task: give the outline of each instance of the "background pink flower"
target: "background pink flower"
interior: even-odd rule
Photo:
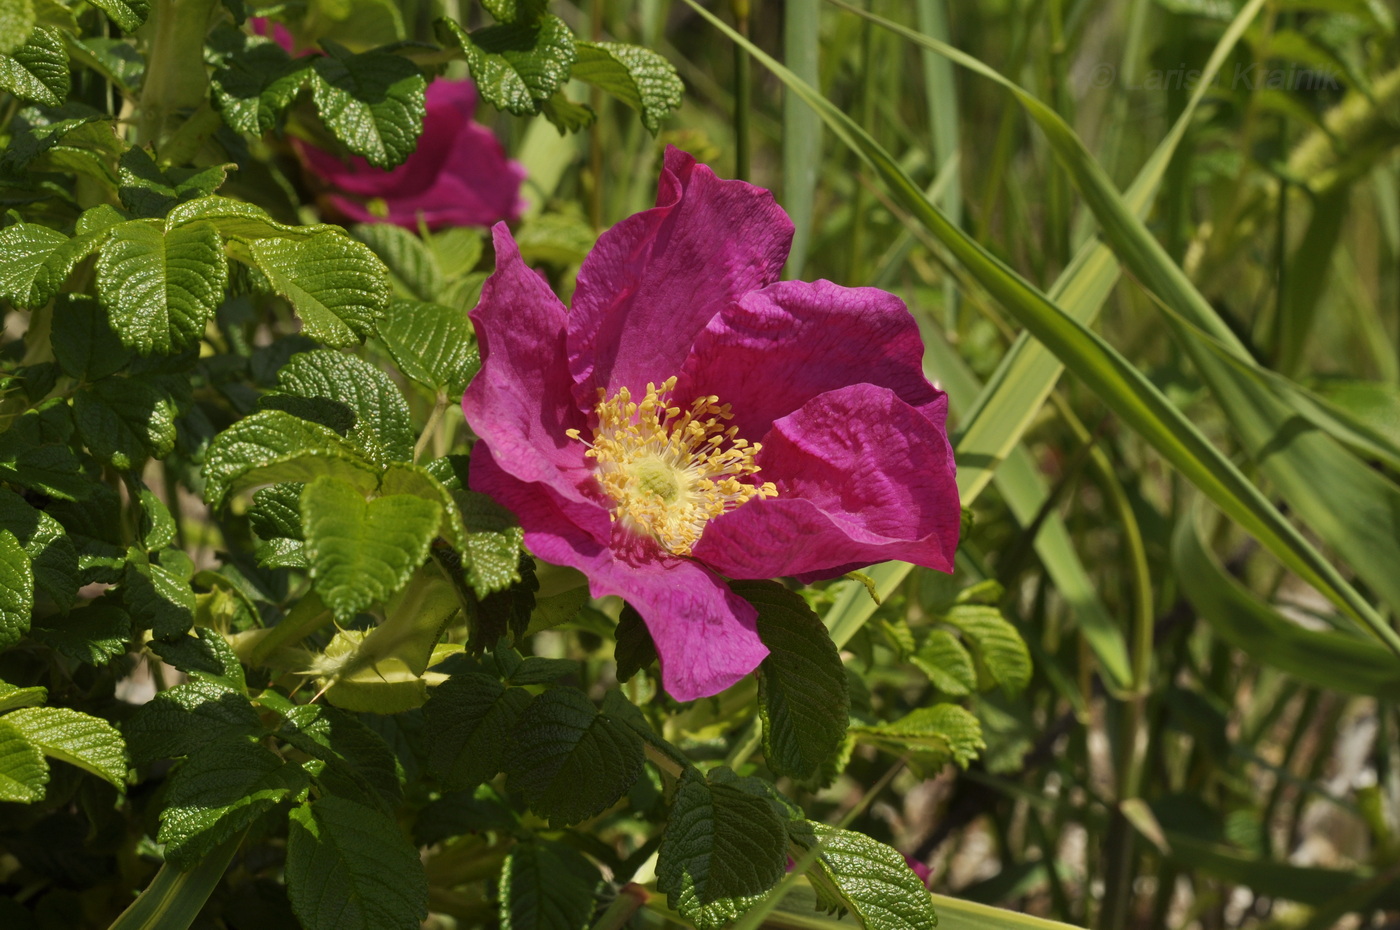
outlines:
[[[584,571],[595,596],[619,594],[639,610],[657,646],[665,690],[681,701],[717,693],[752,671],[767,653],[755,630],[756,612],[720,578],[828,578],[877,561],[900,559],[950,572],[961,518],[952,455],[944,427],[947,397],[922,376],[922,345],[915,322],[899,298],[875,289],[777,280],[791,244],[792,224],[768,192],[743,182],[722,180],[675,148],[667,150],[656,207],[628,218],[603,234],[579,272],[572,310],[567,311],[542,278],[524,264],[505,225],[495,226],[496,267],[473,314],[484,364],[463,398],[464,415],[480,439],[471,456],[470,484],[515,511],[536,556]]]
[[[386,222],[416,230],[420,218],[431,229],[455,226],[487,226],[498,221],[515,221],[524,207],[519,191],[525,175],[522,165],[507,159],[503,147],[490,130],[472,120],[478,97],[471,82],[437,79],[427,88],[424,127],[416,149],[402,165],[388,171],[373,166],[358,156],[345,158],[303,142],[296,146],[306,166],[330,187],[321,198],[323,205],[342,218],[354,222]]]

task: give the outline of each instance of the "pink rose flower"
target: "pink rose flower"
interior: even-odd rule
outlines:
[[[472,316],[481,346],[482,368],[463,398],[465,417],[479,438],[471,456],[469,482],[515,512],[529,547],[540,558],[584,571],[594,596],[620,595],[640,612],[657,646],[666,691],[680,701],[716,694],[753,670],[767,653],[755,630],[755,608],[731,592],[722,577],[825,579],[880,560],[898,559],[951,572],[961,519],[952,452],[944,429],[947,398],[922,375],[922,345],[915,322],[899,298],[877,289],[777,280],[790,247],[793,225],[768,192],[743,182],[722,180],[683,151],[668,148],[655,208],[627,218],[602,235],[578,274],[572,310],[567,311],[540,276],[525,265],[505,225],[493,228],[497,265]]]
[[[415,150],[404,163],[390,170],[374,167],[356,155],[347,160],[309,144],[300,143],[296,146],[306,166],[328,184],[331,190],[322,196],[323,206],[351,222],[386,222],[417,230],[420,216],[429,229],[457,226],[487,226],[500,220],[515,221],[524,207],[519,191],[525,174],[522,165],[507,159],[503,147],[489,129],[472,121],[478,98],[471,82],[437,79],[427,88],[424,127]],[[371,200],[382,201],[382,209],[370,207]]]

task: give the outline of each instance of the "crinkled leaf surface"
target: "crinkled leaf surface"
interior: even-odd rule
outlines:
[[[211,223],[191,223],[166,231],[152,221],[131,221],[113,228],[100,250],[97,265],[97,291],[123,344],[144,354],[170,354],[198,341],[218,305],[223,301],[228,279],[228,269],[219,233]]]
[[[480,366],[472,329],[465,313],[458,309],[431,303],[400,299],[393,301],[387,314],[379,320],[377,333],[402,373],[413,380],[450,398],[458,398]]]
[[[252,242],[264,239],[310,240],[324,235],[343,236],[343,232],[337,227],[325,224],[288,225],[277,222],[263,209],[251,203],[217,195],[211,195],[190,200],[173,207],[165,219],[166,231],[203,220],[213,223],[223,237],[244,242]]]
[[[330,795],[292,811],[287,851],[286,882],[293,909],[306,930],[417,930],[427,914],[427,879],[417,852],[406,840],[393,819],[375,809]]]
[[[275,126],[279,115],[292,103],[308,79],[310,62],[304,58],[292,59],[275,41],[249,42],[249,45],[226,58],[224,65],[210,76],[213,103],[230,127],[245,135],[260,136]]]
[[[63,526],[49,514],[31,506],[19,495],[6,489],[0,489],[0,527],[12,533],[29,557],[35,585],[64,610],[72,606],[78,591],[78,557],[76,549]]]
[[[120,470],[135,470],[149,457],[162,458],[173,452],[176,438],[175,418],[178,412],[175,402],[166,392],[147,378],[106,378],[79,390],[74,397],[74,417],[80,436],[94,456]]]
[[[133,548],[129,550],[123,578],[123,600],[139,628],[149,628],[157,639],[170,639],[180,636],[190,629],[196,604],[188,574],[149,560],[144,553]]]
[[[502,868],[499,894],[501,927],[505,930],[584,930],[590,925],[603,879],[597,868],[577,850],[562,843],[536,839],[513,847]]]
[[[224,165],[214,165],[201,168],[173,168],[163,171],[144,148],[134,145],[121,155],[119,163],[119,196],[124,206],[138,216],[163,218],[173,206],[181,202],[210,195],[225,181],[228,168]]]
[[[246,696],[219,682],[196,679],[158,693],[154,699],[139,709],[122,727],[132,757],[138,763],[187,755],[194,752],[212,740],[258,736],[263,730],[260,719]]]
[[[239,739],[210,742],[183,762],[170,777],[157,840],[165,844],[165,856],[181,868],[189,868],[212,849],[284,799],[302,794],[310,785],[302,767],[291,764],[261,744]]]
[[[593,85],[616,97],[640,113],[643,123],[654,136],[659,131],[662,118],[680,107],[684,87],[674,67],[659,54],[643,47],[623,43],[582,41],[576,43],[578,58],[573,67],[571,77]]]
[[[352,228],[354,237],[368,245],[389,269],[391,282],[395,294],[414,298],[419,301],[430,301],[446,287],[446,279],[433,249],[421,238],[403,227],[388,223],[363,223]]]
[[[940,618],[944,622],[956,627],[960,630],[991,679],[1013,697],[1026,687],[1030,680],[1032,669],[1030,654],[1022,637],[997,608],[983,605],[965,604],[956,606]]]
[[[817,892],[819,902],[831,910],[851,910],[867,930],[932,930],[938,923],[927,889],[899,852],[862,834],[810,821],[802,821],[788,824],[788,833],[795,847],[803,851],[820,848],[816,864],[808,873]]]
[[[47,700],[47,689],[41,686],[19,687],[0,680],[0,713],[19,708],[41,705]]]
[[[307,335],[333,348],[356,344],[372,332],[375,320],[382,314],[389,300],[387,270],[368,247],[341,234],[324,232],[309,239],[269,238],[255,240],[250,244],[251,255],[277,292],[288,299],[302,321]]]
[[[144,23],[150,11],[150,5],[148,0],[93,0],[93,5],[104,11],[124,32],[132,33]]]
[[[94,297],[78,294],[62,294],[55,304],[50,336],[55,358],[66,375],[89,381],[98,381],[125,367],[130,360],[129,353],[125,352],[107,314]]]
[[[400,462],[389,465],[381,477],[378,491],[383,495],[406,494],[417,496],[440,506],[442,511],[442,520],[437,534],[445,539],[460,552],[466,551],[471,541],[464,525],[463,515],[458,505],[460,495],[452,492],[429,470],[419,465]],[[511,580],[519,579],[518,572]],[[518,549],[515,553],[518,562]]]
[[[54,27],[41,25],[34,28],[24,44],[5,54],[0,54],[0,90],[7,91],[22,99],[30,100],[52,107],[58,107],[67,97],[71,87],[68,57],[62,33]]]
[[[654,664],[658,658],[655,644],[640,614],[630,605],[623,606],[614,635],[615,645],[616,676],[619,682],[625,682],[639,671]]]
[[[428,767],[448,790],[468,790],[493,777],[501,770],[506,749],[512,739],[518,717],[531,700],[529,692],[517,687],[507,688],[491,676],[475,672],[457,673],[437,687],[424,708],[429,737]]]
[[[283,482],[256,491],[253,496],[253,504],[248,513],[252,528],[262,539],[286,538],[296,540],[302,540],[300,500],[304,485],[300,482]]]
[[[77,766],[109,782],[120,789],[124,788],[127,778],[128,760],[124,741],[118,730],[106,721],[70,708],[58,707],[27,707],[5,715],[4,720],[21,732],[26,739],[48,756]]]
[[[679,782],[663,837],[657,865],[657,888],[667,895],[670,906],[702,930],[724,926],[756,902],[783,877],[786,862],[788,842],[784,827],[768,802],[726,783],[710,783],[698,770],[687,769]]]
[[[375,51],[350,55],[332,44],[327,45],[330,54],[314,59],[310,73],[313,98],[327,127],[351,150],[376,166],[388,169],[401,164],[413,151],[423,126],[426,82],[420,70],[404,57]]]
[[[394,755],[380,735],[353,716],[331,706],[310,704],[288,708],[278,736],[310,755],[328,763],[316,780],[331,793],[376,806],[393,805],[402,795]]]
[[[363,490],[373,489],[378,480],[378,471],[355,446],[328,428],[276,409],[256,412],[234,424],[213,439],[205,456],[204,468],[206,498],[212,505],[219,506],[228,494],[258,484],[284,482],[307,482],[321,476],[332,476],[342,479]]]
[[[736,582],[731,588],[758,608],[758,635],[771,652],[758,669],[760,716],[764,725],[765,760],[772,771],[801,779],[818,778],[823,764],[836,755],[845,736],[850,706],[847,678],[838,652],[823,623],[799,595],[773,582]]]
[[[8,54],[26,42],[36,22],[35,10],[32,0],[0,0],[0,54]]]
[[[413,437],[408,406],[396,385],[377,367],[354,356],[331,350],[316,350],[296,355],[278,373],[277,394],[312,400],[327,400],[343,405],[353,413],[353,423],[348,436],[370,460],[382,466],[392,462],[405,462],[411,459],[413,451]]]
[[[28,631],[34,602],[34,577],[30,558],[13,533],[6,529],[0,529],[0,649],[14,644]]]
[[[318,594],[343,622],[373,602],[386,599],[406,583],[411,573],[424,561],[441,520],[441,508],[435,503],[415,496],[399,494],[366,501],[363,494],[350,485],[333,477],[321,477],[305,486],[300,503],[307,556]]]
[[[514,741],[507,751],[505,765],[511,787],[522,792],[531,808],[554,824],[572,824],[605,810],[620,798],[642,772],[643,754],[641,739],[627,727],[598,712],[586,696],[572,688],[554,688],[536,697],[519,717]]]
[[[112,604],[95,603],[64,615],[55,615],[36,621],[30,631],[30,637],[71,658],[93,665],[102,665],[127,652],[127,644],[131,637],[131,619],[125,611]]]
[[[980,725],[976,717],[962,707],[951,704],[938,704],[931,707],[919,708],[898,720],[870,726],[852,726],[851,731],[858,740],[871,743],[898,754],[909,752],[917,754],[920,764],[933,770],[952,760],[965,768],[985,746]]]
[[[473,79],[483,98],[498,108],[520,115],[537,114],[542,104],[568,81],[571,66],[577,58],[573,36],[565,23],[556,16],[546,14],[541,17],[490,26],[468,33],[452,20],[444,18],[436,22],[439,41],[462,49]]]
[[[927,675],[933,685],[946,694],[953,696],[960,696],[972,693],[977,684],[976,670],[972,657],[957,637],[948,630],[932,630],[916,653],[911,658],[912,663]]]
[[[98,244],[98,234],[80,234],[71,238],[56,230],[38,224],[19,222],[0,230],[0,252],[7,259],[0,266],[0,296],[21,308],[34,309],[42,306],[55,296],[74,266]]]
[[[4,718],[0,718],[0,801],[8,802],[31,803],[43,799],[49,779],[49,769],[41,750],[28,741],[21,732]]]
[[[464,543],[464,567],[468,580],[479,597],[503,590],[520,579],[519,565],[524,533],[512,514],[485,495],[476,492],[460,491],[452,493],[457,502],[467,533]]]

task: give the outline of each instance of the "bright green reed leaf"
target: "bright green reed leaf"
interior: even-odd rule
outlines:
[[[770,652],[758,668],[759,714],[763,722],[763,743],[766,763],[773,772],[803,780],[819,779],[824,765],[838,754],[845,735],[851,705],[845,671],[838,652],[820,619],[798,594],[772,582],[734,582],[730,587],[758,609],[758,635]]]
[[[175,770],[169,781],[157,840],[165,844],[165,856],[178,866],[188,868],[285,799],[304,795],[310,784],[302,767],[288,762],[262,744],[240,739],[213,741],[193,754]]]
[[[378,167],[389,169],[403,163],[413,151],[424,126],[426,81],[419,69],[404,57],[376,51],[353,55],[331,42],[322,42],[329,54],[313,59],[309,80],[314,101],[326,126],[352,151]]]
[[[186,930],[195,920],[210,895],[220,882],[243,839],[241,835],[227,841],[205,856],[190,870],[182,871],[169,862],[165,863],[151,882],[140,895],[111,925],[109,930]]]
[[[251,258],[268,278],[275,290],[288,300],[301,318],[307,335],[333,348],[345,347],[361,341],[373,331],[375,321],[386,309],[389,298],[387,270],[366,246],[342,234],[323,232],[310,239],[264,238],[250,243]]]
[[[502,930],[583,930],[591,925],[597,897],[604,880],[597,868],[581,853],[564,843],[536,839],[514,846],[502,867],[498,897]]]
[[[66,707],[29,707],[16,710],[4,716],[4,721],[19,731],[29,743],[37,747],[47,756],[69,763],[104,779],[119,789],[123,789],[127,781],[128,760],[124,741],[120,733],[107,721]]]
[[[287,847],[286,882],[292,908],[305,930],[418,930],[428,911],[428,882],[417,850],[408,842],[390,815],[340,797],[327,796],[293,810],[290,816],[290,833]]]
[[[338,620],[346,623],[360,610],[397,592],[428,555],[428,549],[440,523],[441,509],[436,503],[411,495],[398,494],[366,501],[363,493],[348,483],[325,475],[306,485],[299,504],[311,576],[322,601],[333,610]]]
[[[0,717],[0,802],[32,803],[43,799],[49,779],[49,770],[42,751],[27,740],[20,730]]]
[[[198,341],[218,305],[222,303],[229,276],[221,239],[213,224],[197,222],[164,232],[154,221],[131,221],[114,227],[99,251],[97,266],[97,291],[123,344],[143,354],[171,354]]]
[[[556,687],[536,697],[522,712],[504,762],[510,787],[521,792],[531,809],[557,826],[580,822],[607,809],[622,796],[642,772],[644,758],[641,738],[624,724],[598,712],[586,696],[574,688]]]
[[[912,870],[899,852],[862,834],[810,821],[788,823],[788,833],[794,847],[801,852],[819,849],[816,867],[808,871],[820,905],[833,912],[852,911],[866,930],[932,930],[939,922],[923,882]]]
[[[19,641],[29,628],[31,614],[34,604],[34,576],[30,557],[13,533],[6,529],[0,529],[0,649]]]
[[[564,85],[570,75],[570,68],[578,57],[572,32],[562,20],[550,13],[536,18],[499,24],[468,32],[451,19],[443,18],[435,22],[437,37],[444,46],[461,50],[467,62],[472,78],[483,98],[498,108],[519,115],[532,115],[540,112],[542,104]]]
[[[667,895],[669,905],[701,930],[715,930],[731,922],[764,896],[783,877],[787,856],[787,836],[783,825],[767,800],[745,792],[730,784],[709,782],[697,769],[686,769],[679,782],[662,839],[657,866],[657,888]]]
[[[221,506],[228,494],[259,484],[311,481],[321,476],[335,476],[364,491],[372,490],[378,482],[379,470],[363,456],[359,449],[328,428],[276,409],[253,413],[217,435],[211,443],[205,457],[204,470],[206,499],[213,506]]]
[[[51,107],[58,107],[67,99],[71,86],[68,55],[62,32],[50,26],[39,25],[33,28],[25,43],[15,48],[9,54],[0,54],[0,90],[7,91],[22,99],[29,100]]]
[[[580,41],[575,43],[578,57],[572,69],[571,77],[593,85],[622,101],[640,114],[644,125],[654,135],[660,130],[661,120],[680,107],[684,86],[674,68],[664,57],[646,48],[622,43]]]

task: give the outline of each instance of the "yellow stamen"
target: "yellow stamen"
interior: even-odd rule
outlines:
[[[737,428],[721,425],[733,417],[731,407],[712,395],[696,398],[688,411],[669,403],[678,378],[672,376],[659,386],[649,382],[644,399],[636,403],[625,386],[610,398],[599,388],[598,423],[591,442],[583,441],[578,430],[567,431],[570,437],[584,442],[601,486],[613,501],[612,519],[630,530],[648,535],[676,555],[688,555],[708,521],[752,499],[777,496],[777,489],[772,482],[756,485],[740,480],[760,471],[754,460],[762,446],[737,437]]]

